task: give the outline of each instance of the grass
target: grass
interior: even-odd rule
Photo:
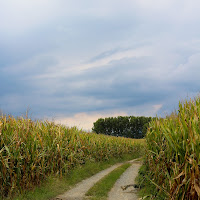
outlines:
[[[112,188],[115,183],[126,169],[132,165],[130,163],[126,163],[114,170],[110,173],[95,184],[86,194],[89,198],[89,199],[96,200],[106,200],[108,196],[108,193]]]
[[[6,200],[10,199],[15,200],[36,200],[34,199],[41,200],[48,200],[55,197],[60,194],[64,193],[65,192],[71,187],[82,180],[87,178],[97,173],[102,170],[107,168],[118,162],[122,162],[133,159],[137,157],[137,155],[135,155],[125,154],[123,157],[119,158],[113,158],[108,161],[96,162],[87,162],[85,165],[77,167],[71,171],[68,175],[64,176],[61,178],[58,176],[50,176],[39,186],[38,186],[31,190],[27,191],[22,194],[19,195],[14,198],[7,198]]]

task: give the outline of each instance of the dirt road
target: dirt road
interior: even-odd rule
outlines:
[[[137,194],[137,189],[132,186],[128,187],[126,190],[122,190],[122,187],[129,185],[133,185],[134,183],[134,181],[138,173],[139,167],[140,169],[141,164],[136,162],[133,162],[131,167],[130,167],[121,175],[120,179],[118,179],[114,186],[109,193],[108,200],[137,200],[138,198],[136,192]]]
[[[137,200],[137,197],[135,193],[135,189],[131,188],[131,187],[124,191],[122,190],[121,186],[127,185],[129,184],[133,184],[135,178],[138,172],[140,165],[139,163],[133,160],[128,162],[132,163],[132,166],[128,168],[116,183],[111,191],[110,191],[108,200],[129,200],[129,199],[133,200]],[[104,170],[89,178],[78,183],[75,187],[63,194],[58,196],[51,200],[83,200],[85,196],[85,193],[97,182],[102,178],[118,167],[124,163],[118,163],[109,168]]]
[[[116,168],[123,164],[121,163],[117,164],[116,164],[109,168],[102,171],[91,177],[87,179],[82,181],[75,186],[75,187],[63,194],[55,198],[55,199],[60,200],[82,200],[84,197],[86,192],[97,182],[106,175],[108,174]]]

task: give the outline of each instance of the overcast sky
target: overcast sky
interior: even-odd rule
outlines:
[[[53,120],[71,126],[75,125],[81,128],[90,129],[94,121],[101,117],[117,116],[121,115],[150,116],[170,114],[177,107],[179,100],[195,96],[199,93],[200,79],[200,0],[194,0],[83,0],[0,0],[0,109],[15,116],[21,116],[29,107],[32,118]]]

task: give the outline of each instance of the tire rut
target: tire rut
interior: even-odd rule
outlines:
[[[130,184],[134,184],[134,180],[137,175],[140,166],[140,162],[135,161],[138,159],[135,159],[127,162],[132,163],[132,164],[122,175],[117,181],[114,186],[109,193],[109,195],[108,200],[137,200],[136,189],[130,189],[130,188],[125,191],[122,190],[121,186],[127,185]],[[112,171],[123,164],[125,163],[118,163],[96,174],[89,178],[84,180],[77,184],[71,189],[64,193],[50,200],[84,200],[86,192],[97,182]]]
[[[108,195],[108,200],[138,200],[137,191],[137,189],[133,187],[134,183],[134,181],[138,173],[139,167],[140,169],[141,164],[139,163],[134,162],[121,176],[116,182],[114,186],[111,190]],[[127,185],[128,185],[127,189],[123,190],[122,188],[124,187],[125,189]]]
[[[89,178],[82,181],[76,185],[75,186],[75,187],[69,190],[65,193],[56,197],[57,198],[51,199],[54,200],[83,200],[85,196],[85,193],[97,182],[102,178],[108,174],[116,168],[122,165],[124,163],[120,163],[113,165],[113,166],[106,169]]]

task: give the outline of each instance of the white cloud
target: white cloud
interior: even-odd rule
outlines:
[[[67,59],[65,58],[61,58],[58,65],[54,66],[54,70],[52,72],[39,75],[34,78],[57,78],[70,76],[72,72],[79,72],[79,73],[84,70],[92,69],[98,67],[102,67],[107,65],[114,61],[119,61],[123,59],[136,58],[142,57],[145,56],[152,56],[152,48],[151,46],[147,46],[145,47],[141,47],[134,49],[125,50],[120,52],[117,52],[104,58],[99,59],[99,60],[92,62],[80,64],[78,65],[70,66]]]
[[[1,31],[6,37],[6,34],[14,36],[20,34],[22,34],[37,28],[41,29],[42,25],[56,22],[55,27],[63,23],[63,18],[66,21],[77,21],[83,18],[87,19],[90,18],[97,18],[107,20],[110,18],[114,18],[120,15],[128,15],[134,19],[138,19],[139,21],[144,19],[148,21],[165,19],[165,22],[170,21],[170,23],[184,23],[199,20],[199,14],[200,2],[197,0],[189,0],[191,1],[184,0],[180,1],[166,0],[158,1],[160,0],[142,0],[130,1],[132,0],[116,1],[95,1],[87,0],[89,1],[55,0],[7,0],[0,2],[0,18],[3,19],[0,23]]]
[[[111,110],[111,113],[89,113],[89,114],[84,112],[82,113],[78,113],[71,117],[64,117],[56,118],[54,119],[55,123],[58,123],[66,125],[70,127],[75,126],[76,126],[81,129],[87,130],[91,130],[93,126],[93,123],[100,118],[113,117],[121,116],[125,116],[128,114],[124,112],[113,112],[113,114]]]
[[[0,4],[0,18],[2,19],[0,22],[0,33],[4,35],[4,37],[10,36],[15,37],[22,34],[26,33],[27,31],[30,32],[35,28],[44,24],[45,23],[49,22],[55,17],[55,13],[57,16],[58,8],[58,3],[52,0],[16,0],[9,0],[5,1],[1,1]]]
[[[78,113],[75,114],[71,117],[63,117],[65,116],[55,117],[53,120],[57,123],[69,126],[69,127],[76,126],[81,129],[87,130],[91,130],[93,126],[93,123],[100,118],[112,117],[125,116],[155,116],[163,106],[162,104],[157,104],[159,105],[143,105],[135,107],[133,107],[123,108],[117,111],[118,110],[109,110],[97,112],[93,112],[87,113],[86,112]]]
[[[196,82],[197,85],[200,85],[199,77],[200,71],[200,52],[197,53],[192,55],[187,58],[186,62],[181,64],[176,68],[174,70],[171,77],[174,81],[183,81],[185,84],[186,82],[188,83],[187,85],[191,83],[192,82]]]
[[[155,20],[159,20],[163,19],[171,23],[187,23],[193,21],[195,21],[199,19],[199,14],[200,2],[197,0],[189,0],[191,1],[185,0],[175,0],[177,1],[171,0],[161,0],[163,1],[157,0],[138,0],[136,1],[132,1],[132,5],[133,3],[137,8],[137,13],[140,17],[144,19],[147,17],[150,22],[153,18]]]
[[[161,109],[163,105],[161,104],[156,104],[158,105],[153,105],[154,110],[155,108],[154,112],[156,113]]]
[[[42,114],[63,113],[61,120],[67,119],[72,125],[80,122],[83,127],[90,127],[93,120],[101,116],[108,116],[122,113],[130,115],[145,115],[150,116],[167,107],[164,106],[170,102],[164,98],[171,98],[171,105],[177,100],[177,96],[189,91],[194,93],[199,87],[200,41],[199,37],[200,33],[199,23],[200,17],[200,1],[194,0],[176,0],[135,0],[98,1],[86,0],[8,0],[0,2],[0,59],[1,80],[6,80],[6,84],[0,84],[1,90],[8,100],[8,106],[14,110],[14,100],[19,101],[20,105],[15,107],[17,111],[25,105],[25,101],[35,106]],[[13,94],[13,90],[17,94],[25,93],[29,96],[25,99]],[[100,114],[91,111],[100,110]],[[70,112],[73,116],[69,118]],[[107,110],[104,114],[102,110]]]

